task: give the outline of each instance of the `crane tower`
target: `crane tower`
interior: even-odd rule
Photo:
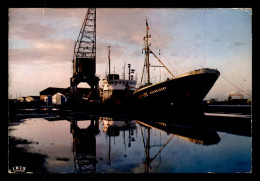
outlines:
[[[87,12],[83,23],[77,40],[75,43],[74,49],[73,62],[73,75],[70,80],[71,88],[71,94],[75,96],[76,94],[77,96],[77,87],[79,83],[84,82],[88,83],[91,88],[90,93],[88,97],[91,99],[96,99],[98,96],[98,87],[99,81],[100,79],[95,75],[96,73],[96,9],[94,8],[89,8]]]

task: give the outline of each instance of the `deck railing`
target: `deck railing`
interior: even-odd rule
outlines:
[[[168,80],[166,79],[170,79],[173,77],[169,74],[171,73],[163,73],[165,74],[161,74],[150,78],[151,83],[154,84],[164,81]],[[190,71],[195,70],[195,66],[190,66],[192,67],[181,68],[183,69],[176,70],[172,72],[174,75],[176,77],[180,75]]]

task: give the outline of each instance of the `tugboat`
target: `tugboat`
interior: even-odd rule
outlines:
[[[137,89],[133,94],[135,95],[138,106],[143,109],[147,108],[150,113],[154,112],[161,110],[181,110],[185,112],[189,110],[194,110],[201,106],[200,104],[209,91],[213,86],[221,73],[216,69],[204,68],[191,71],[178,76],[174,76],[172,72],[166,67],[150,48],[149,38],[151,38],[151,35],[149,35],[149,28],[148,23],[146,18],[146,34],[144,38],[144,43],[145,47],[143,49],[145,52],[145,58],[142,78],[141,81],[142,83],[143,76],[146,69],[146,82]],[[150,68],[149,55],[153,54],[154,56],[169,73],[172,76],[166,80],[156,84],[152,84],[150,80]]]
[[[128,99],[129,95],[132,95],[135,90],[136,90],[136,86],[137,82],[134,78],[133,74],[135,70],[133,69],[131,69],[131,64],[128,64],[128,79],[125,78],[125,76],[123,76],[123,80],[122,78],[121,80],[119,74],[111,74],[110,69],[110,61],[111,63],[110,56],[110,50],[111,46],[108,46],[108,56],[109,70],[108,74],[104,80],[103,78],[103,88],[101,98],[102,96],[102,102],[107,102],[118,105],[124,102]]]

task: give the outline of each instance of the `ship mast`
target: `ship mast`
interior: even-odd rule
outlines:
[[[146,19],[146,36],[144,38],[145,46],[144,50],[145,48],[145,63],[147,75],[147,82],[149,86],[150,84],[150,70],[149,55],[150,52],[149,45],[150,47],[148,39],[151,38],[151,35],[148,34],[149,26],[147,21],[147,17]]]
[[[146,36],[143,38],[144,42],[144,46],[146,47],[142,49],[145,50],[145,58],[144,67],[146,67],[147,77],[147,85],[150,85],[151,84],[150,79],[150,68],[149,55],[150,53],[154,55],[155,57],[169,73],[174,79],[175,77],[172,73],[162,62],[153,52],[154,51],[150,50],[149,46],[151,46],[151,43],[148,42],[149,38],[151,38],[151,35],[149,35],[149,24],[148,26],[147,17],[146,19]],[[142,75],[141,82],[142,82],[143,77],[143,73]],[[144,73],[144,68],[143,71]]]
[[[109,51],[108,54],[109,67],[109,76],[110,74],[110,60],[111,62],[110,57],[110,50],[111,46],[107,46]]]

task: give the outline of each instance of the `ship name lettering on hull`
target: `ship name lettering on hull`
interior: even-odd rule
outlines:
[[[167,89],[165,88],[167,87],[163,87],[150,91],[150,94],[152,94],[160,92]]]
[[[150,95],[160,92],[167,89],[165,88],[167,87],[163,87],[150,91],[148,95],[148,92],[144,92],[143,94],[139,95],[139,99],[141,99],[145,97],[148,97],[149,96],[150,93]]]
[[[148,97],[148,93],[146,92],[142,93],[144,94],[139,95],[139,99],[141,99],[145,97]]]

